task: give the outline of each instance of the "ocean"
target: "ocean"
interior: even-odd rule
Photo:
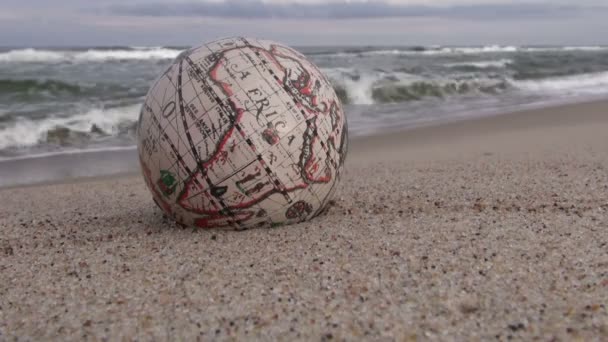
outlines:
[[[418,47],[295,47],[318,65],[331,81],[345,105],[351,135],[365,135],[439,122],[496,114],[525,108],[608,97],[608,46],[483,46],[473,47],[422,46]],[[135,143],[135,126],[141,104],[151,83],[185,47],[116,47],[57,48],[0,48],[0,160],[21,159],[36,155],[62,154],[85,150],[111,150],[132,149]]]

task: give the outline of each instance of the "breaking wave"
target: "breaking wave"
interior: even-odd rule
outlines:
[[[358,132],[420,119],[433,120],[452,115],[460,108],[463,113],[485,108],[510,108],[525,104],[608,96],[608,46],[526,47],[489,45],[473,47],[426,46],[410,47],[304,47],[299,49],[316,63],[331,81],[340,98],[347,104],[353,131]],[[131,145],[135,143],[133,134],[141,103],[151,83],[168,63],[183,51],[185,47],[122,47],[111,47],[26,49],[0,48],[0,121],[0,158],[36,153]]]
[[[524,47],[512,46],[488,45],[487,46],[471,47],[443,47],[439,46],[429,47],[409,47],[386,49],[379,48],[355,49],[348,49],[341,51],[319,51],[308,54],[311,55],[323,55],[331,57],[360,57],[379,56],[402,55],[406,56],[411,55],[465,55],[488,54],[528,52],[549,52],[572,51],[608,51],[608,46],[577,46],[555,47]]]
[[[49,117],[39,120],[33,120],[22,118],[10,124],[0,125],[0,149],[19,148],[34,146],[40,143],[45,143],[62,146],[75,145],[88,142],[94,137],[113,136],[132,130],[137,119],[141,105],[137,104],[128,106],[105,109],[99,108],[90,109],[82,113],[67,117]]]
[[[16,49],[0,53],[0,62],[58,63],[61,62],[93,62],[116,61],[141,60],[160,60],[173,59],[179,55],[183,50],[174,48],[156,47],[147,48],[143,47],[135,47],[131,48],[103,49],[73,50],[45,50],[29,48],[25,49]]]
[[[583,95],[586,94],[602,94],[608,92],[608,72],[601,72],[597,73],[592,73],[560,77],[555,77],[539,80],[513,81],[514,85],[519,89],[533,92],[552,93],[575,93]]]
[[[63,62],[95,62],[141,60],[170,60],[178,56],[186,48],[157,46],[153,47],[133,46],[131,47],[101,48],[92,48],[84,50],[64,50],[27,48],[23,49],[16,49],[0,52],[0,62],[58,63]],[[555,47],[528,47],[488,45],[475,47],[462,47],[422,46],[391,48],[348,48],[337,50],[324,50],[308,51],[306,55],[313,56],[342,57],[359,57],[402,55],[468,55],[525,52],[594,51],[608,51],[608,46],[577,46]]]
[[[346,68],[323,70],[331,79],[338,94],[345,103],[366,105],[378,103],[392,103],[420,101],[426,99],[434,99],[441,100],[456,96],[479,95],[493,96],[504,93],[508,90],[521,91],[526,93],[553,94],[571,93],[580,94],[598,94],[608,92],[608,72],[562,77],[557,77],[538,80],[515,80],[503,77],[491,78],[464,77],[460,79],[438,78],[429,78],[403,73],[362,72]],[[133,130],[140,110],[140,103],[126,106],[109,108],[88,108],[77,114],[65,117],[50,116],[39,119],[20,118],[10,122],[0,122],[0,150],[29,147],[41,144],[60,146],[75,146],[88,143],[98,138],[126,135]],[[75,91],[72,84],[50,83],[50,87]],[[22,84],[8,84],[12,88],[33,85],[26,81]],[[1,86],[6,87],[6,83],[0,82]]]
[[[497,94],[507,89],[510,85],[508,81],[498,78],[474,77],[463,77],[458,79],[442,78],[426,78],[421,76],[398,72],[390,73],[376,71],[364,73],[355,70],[344,68],[324,69],[324,71],[334,86],[336,92],[343,102],[350,104],[358,104],[362,105],[378,103],[390,103],[416,101],[426,98],[442,98],[450,96],[476,93],[481,94]]]
[[[336,92],[343,102],[348,104],[367,105],[381,103],[392,103],[416,101],[433,98],[440,99],[456,96],[475,95],[486,95],[493,96],[501,94],[508,90],[519,91],[540,95],[558,93],[566,93],[572,95],[579,95],[600,94],[608,92],[608,72],[604,72],[562,77],[557,77],[533,80],[517,80],[506,75],[487,75],[483,77],[477,77],[468,75],[445,77],[427,77],[397,72],[391,73],[370,71],[366,72],[345,68],[336,68],[323,70],[334,86]]]
[[[445,65],[448,67],[467,70],[472,69],[481,69],[500,68],[504,68],[511,64],[513,64],[513,60],[509,59],[501,59],[499,60],[493,60],[470,62],[449,63]]]

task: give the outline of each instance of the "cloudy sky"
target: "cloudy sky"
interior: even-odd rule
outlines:
[[[608,0],[385,0],[130,0],[0,0],[0,46],[113,45],[191,45],[220,37],[242,35],[271,39],[295,45],[402,45],[557,44],[580,45],[608,44]]]

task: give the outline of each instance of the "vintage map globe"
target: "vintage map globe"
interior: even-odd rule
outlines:
[[[160,208],[181,224],[203,227],[232,227],[239,229],[265,225],[273,226],[310,219],[322,211],[334,192],[342,173],[348,145],[346,118],[340,102],[331,85],[318,68],[297,51],[275,42],[238,37],[219,40],[184,51],[156,81],[147,94],[138,123],[138,151],[143,175],[155,201]]]

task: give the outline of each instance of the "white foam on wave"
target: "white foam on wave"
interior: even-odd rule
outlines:
[[[513,60],[509,59],[501,59],[499,60],[478,61],[474,62],[470,62],[450,63],[445,65],[448,67],[455,67],[470,66],[483,69],[490,68],[504,68],[513,63]]]
[[[75,132],[90,132],[93,124],[107,134],[114,135],[118,133],[119,124],[124,123],[131,123],[137,121],[141,104],[127,106],[108,109],[97,108],[91,109],[83,113],[68,117],[49,117],[42,120],[34,121],[23,118],[13,123],[0,128],[0,149],[12,147],[26,147],[33,146],[45,140],[49,131],[54,129],[63,127]]]
[[[339,52],[326,54],[327,56],[336,57],[379,56],[404,55],[406,56],[425,55],[465,55],[503,53],[528,52],[548,52],[571,51],[608,51],[608,46],[576,46],[554,47],[522,47],[514,46],[488,45],[487,46],[471,47],[445,47],[437,46],[429,47],[417,50],[399,49],[382,49],[359,52]]]
[[[63,52],[46,50],[38,50],[29,48],[27,49],[11,50],[7,52],[0,53],[0,62],[55,62],[63,60],[65,56]]]
[[[530,52],[548,52],[571,51],[601,51],[608,50],[608,46],[581,46],[549,47],[525,47],[511,46],[489,45],[488,46],[478,47],[444,47],[436,49],[421,51],[421,53],[426,54],[473,54],[496,53]]]
[[[130,46],[128,47],[134,50],[145,50],[160,49],[165,48],[162,46]]]
[[[510,46],[488,45],[489,46],[473,47],[431,47],[418,50],[396,49],[383,49],[358,52],[340,52],[327,54],[331,56],[343,57],[366,56],[400,55],[438,55],[461,54],[480,54],[489,53],[512,52],[520,51],[521,48],[514,46]]]
[[[359,54],[363,56],[384,55],[407,55],[419,53],[419,52],[407,50],[402,50],[395,49],[391,50],[375,50],[363,52],[359,53]]]
[[[520,47],[512,46],[487,45],[489,46],[477,47],[452,47],[442,48],[438,50],[431,50],[425,51],[422,53],[429,54],[474,54],[489,53],[512,52],[516,52],[520,50]]]
[[[378,72],[368,72],[361,75],[358,70],[347,68],[328,68],[326,69],[322,69],[323,73],[330,79],[342,86],[348,94],[349,99],[353,104],[370,105],[374,103],[372,95],[373,85],[382,78],[384,73]]]
[[[178,56],[181,52],[180,50],[161,48],[155,48],[157,49],[137,50],[90,50],[80,53],[74,54],[73,59],[77,61],[95,61],[118,60],[160,59],[172,59]]]
[[[374,91],[383,87],[405,87],[421,83],[435,86],[439,88],[444,87],[459,87],[465,84],[479,88],[486,87],[490,88],[499,86],[503,79],[480,77],[471,77],[463,79],[459,79],[446,77],[431,77],[411,74],[403,72],[389,72],[366,70],[365,71],[349,68],[327,68],[322,70],[325,75],[336,85],[343,88],[346,92],[350,103],[357,105],[371,105],[376,103],[373,96]]]
[[[447,75],[442,77],[438,75],[433,77],[410,74],[402,72],[388,72],[372,70],[361,70],[353,68],[324,68],[323,72],[335,85],[343,89],[346,93],[350,103],[358,105],[370,105],[375,103],[373,93],[380,87],[396,87],[407,86],[421,82],[431,86],[435,86],[439,89],[446,87],[450,88],[463,86],[472,87],[471,93],[477,88],[482,92],[486,89],[514,89],[527,94],[546,95],[553,97],[566,96],[585,96],[604,95],[608,94],[608,71],[595,73],[581,74],[569,76],[530,80],[516,80],[506,74],[501,77],[487,77],[464,74]],[[483,61],[446,64],[446,66],[475,66],[479,68],[504,68],[513,62],[509,59]]]
[[[0,53],[0,62],[41,62],[46,63],[69,62],[98,62],[118,60],[152,60],[173,59],[180,54],[183,50],[165,48],[161,47],[147,48],[140,47],[136,49],[114,49],[110,50],[90,49],[85,51],[63,50],[53,50],[25,49],[11,50],[7,52]]]
[[[128,49],[90,49],[85,51],[69,50],[49,50],[29,48],[12,50],[0,53],[0,62],[47,62],[51,63],[62,62],[76,62],[91,61],[96,62],[118,60],[175,59],[183,50],[159,46],[153,47],[133,46]],[[433,46],[418,50],[394,49],[382,49],[359,52],[344,52],[328,53],[327,56],[338,57],[406,55],[440,55],[463,54],[505,53],[522,51],[529,52],[552,51],[599,51],[608,50],[608,46],[577,46],[555,47],[526,47],[491,45],[475,47],[449,47]]]
[[[600,72],[598,73],[593,73],[561,77],[556,77],[540,80],[513,81],[513,85],[522,90],[540,93],[559,94],[591,95],[608,93],[608,72]]]
[[[608,50],[608,46],[568,46],[563,48],[564,51],[601,51]]]

